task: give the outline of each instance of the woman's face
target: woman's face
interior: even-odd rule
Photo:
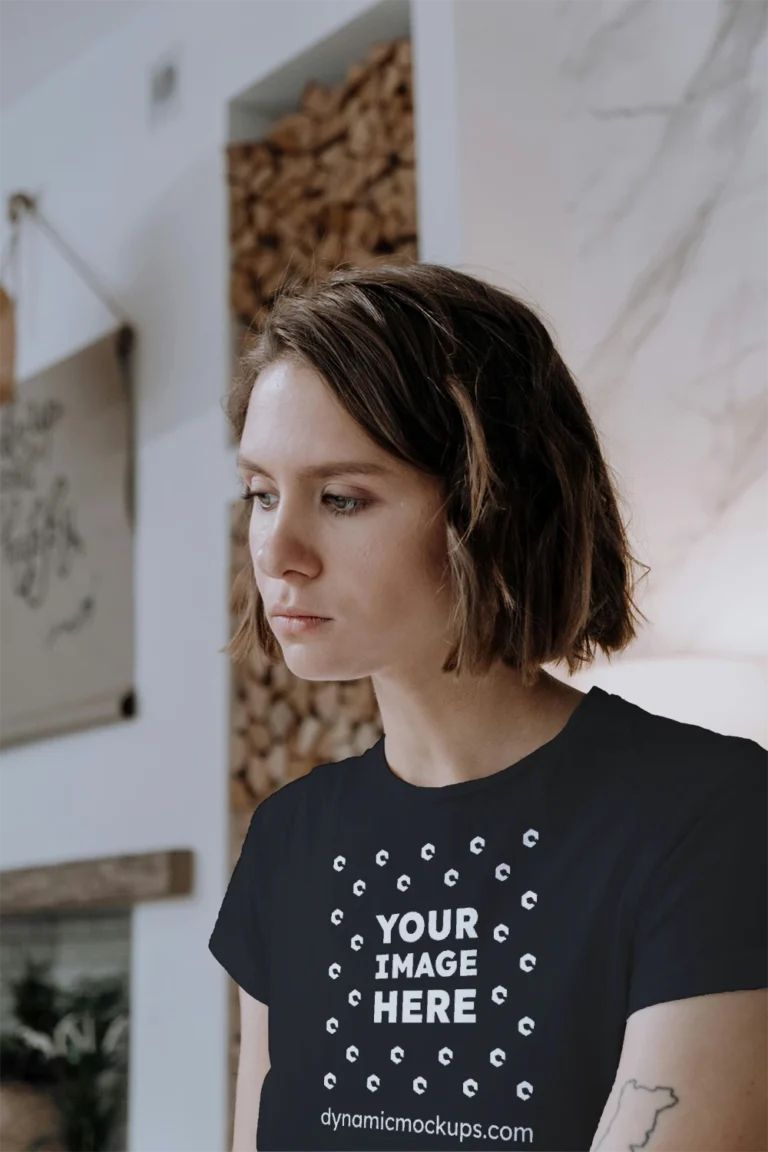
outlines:
[[[451,604],[446,565],[446,539],[439,482],[400,462],[375,444],[350,416],[313,369],[283,360],[264,369],[253,387],[237,460],[245,489],[252,495],[249,541],[255,577],[268,620],[281,647],[286,665],[295,675],[308,680],[342,680],[374,675],[416,676],[440,666],[449,647],[448,624]],[[282,606],[328,619],[310,630],[293,632],[276,616]],[[330,473],[333,466],[347,465],[350,471]]]

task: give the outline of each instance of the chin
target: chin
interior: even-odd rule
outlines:
[[[283,652],[284,663],[292,674],[301,679],[311,681],[339,681],[360,679],[370,674],[368,670],[360,667],[359,661],[352,659],[345,660],[337,653],[324,654],[306,649],[302,651],[302,644],[285,645]]]

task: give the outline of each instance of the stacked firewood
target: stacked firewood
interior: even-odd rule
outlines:
[[[402,39],[373,46],[363,61],[351,64],[343,82],[329,87],[313,81],[306,85],[297,111],[279,119],[263,141],[233,144],[228,148],[228,174],[230,194],[231,306],[235,318],[247,328],[261,319],[284,281],[321,274],[341,264],[366,264],[379,261],[409,262],[417,258],[414,129],[410,40]]]

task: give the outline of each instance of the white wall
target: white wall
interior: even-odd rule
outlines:
[[[109,4],[93,4],[91,0],[67,0],[66,8],[57,0],[37,0],[33,5],[21,0],[3,0],[0,16],[0,108],[7,109],[11,103],[25,97],[57,70],[69,64],[117,28],[134,19],[141,7],[149,6],[153,0],[110,0]]]
[[[225,145],[228,102],[261,76],[367,6],[357,0],[268,0],[262,3],[179,3],[163,0],[10,108],[2,118],[2,195],[21,188],[41,195],[41,208],[79,254],[96,270],[138,326],[138,521],[135,564],[138,715],[136,721],[10,749],[1,758],[0,868],[171,847],[189,847],[197,859],[193,897],[143,905],[135,913],[132,946],[132,1034],[129,1115],[132,1152],[211,1152],[224,1147],[226,1125],[227,1021],[226,978],[206,948],[227,878],[227,757],[228,679],[226,658],[218,652],[227,639],[228,504],[238,491],[220,403],[228,373]],[[29,229],[24,238],[19,372],[23,377],[71,352],[111,327],[109,316],[46,240]],[[156,59],[177,46],[182,54],[181,112],[152,130],[146,108],[147,70]]]
[[[453,5],[458,159],[460,260],[463,266],[517,292],[542,311],[592,411],[620,491],[633,550],[652,570],[639,587],[638,602],[649,619],[633,646],[611,667],[602,659],[575,681],[582,688],[595,681],[655,712],[768,743],[768,618],[764,591],[768,583],[766,364],[768,289],[765,141],[768,136],[766,5],[670,0],[663,4],[475,0]]]

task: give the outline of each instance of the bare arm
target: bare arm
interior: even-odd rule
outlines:
[[[720,993],[661,1003],[636,1011],[628,1019],[617,1075],[590,1149],[602,1152],[643,1149],[652,1152],[764,1152],[768,1146],[768,1070],[766,1062],[768,1007],[765,989]]]
[[[232,1152],[253,1152],[256,1148],[256,1136],[259,1112],[260,1097],[263,1081],[270,1066],[268,1047],[268,1007],[239,988],[241,1035],[235,1103]]]

